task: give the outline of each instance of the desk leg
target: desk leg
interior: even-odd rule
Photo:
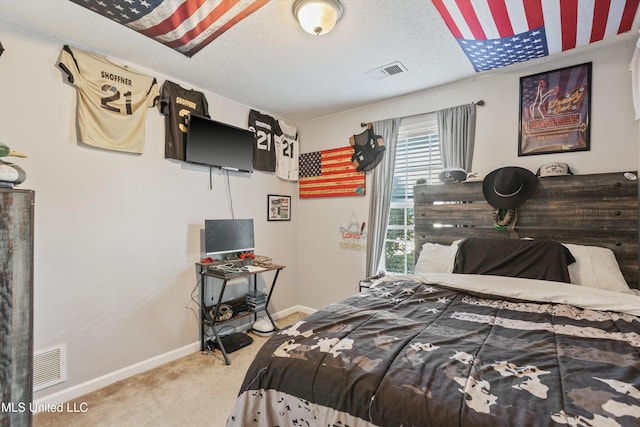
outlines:
[[[231,365],[230,360],[220,338],[220,337],[214,327],[213,329],[212,327],[215,338],[215,339],[222,353],[226,363],[226,365]]]
[[[223,297],[223,296],[228,280],[223,280],[223,281],[221,290],[219,294],[218,299],[212,320],[212,329],[217,343],[222,353],[224,358],[227,365],[230,365],[230,361],[226,351],[220,337],[217,332],[215,327],[216,321],[218,317],[219,311]]]
[[[257,274],[253,274],[253,291],[254,295],[257,294]],[[254,323],[257,321],[257,311],[253,313]]]
[[[274,331],[279,331],[279,329],[276,324],[269,311],[268,310],[268,306],[279,274],[281,270],[277,269],[272,284],[266,299],[265,307],[264,311],[267,315],[274,329]]]
[[[201,266],[199,267],[200,281],[199,289],[200,293],[200,351],[206,351],[205,332],[205,319],[207,314],[205,308],[205,285],[206,277],[204,274],[205,269]]]

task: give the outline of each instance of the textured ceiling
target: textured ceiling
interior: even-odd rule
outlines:
[[[273,0],[225,33],[190,59],[155,41],[67,0],[0,0],[0,17],[53,36],[66,43],[119,59],[123,63],[140,66],[184,82],[184,86],[209,91],[221,96],[298,123],[397,96],[471,77],[476,74],[430,1],[426,0],[343,0],[345,12],[333,32],[320,37],[307,34],[298,25],[291,12],[293,0]],[[380,78],[380,73],[371,71],[397,61],[406,68],[406,72]],[[637,18],[633,29],[639,28]]]

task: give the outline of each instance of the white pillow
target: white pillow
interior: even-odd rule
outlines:
[[[577,261],[568,266],[569,273],[572,284],[612,291],[627,293],[633,293],[626,282],[612,250],[607,248],[592,246],[587,246],[571,244],[564,244],[570,251]]]
[[[453,271],[456,254],[458,249],[457,241],[450,246],[431,243],[425,243],[422,247],[418,260],[415,266],[415,273],[452,273]]]

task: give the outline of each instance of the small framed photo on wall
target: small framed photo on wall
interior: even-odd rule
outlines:
[[[591,63],[577,65],[527,76],[520,78],[520,104],[518,156],[579,151],[588,151],[590,147]]]
[[[291,196],[277,195],[268,195],[268,221],[289,221],[291,218]]]

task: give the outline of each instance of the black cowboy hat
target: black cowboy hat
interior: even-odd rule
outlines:
[[[503,167],[493,171],[486,176],[483,181],[483,191],[485,198],[491,206],[497,209],[514,209],[520,206],[528,199],[535,189],[539,179],[529,170],[519,167]]]

